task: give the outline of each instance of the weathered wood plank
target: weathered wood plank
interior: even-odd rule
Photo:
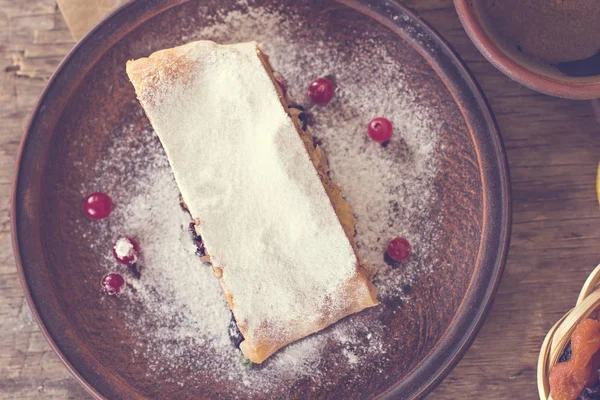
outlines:
[[[27,118],[46,82],[72,43],[65,39],[65,33],[69,35],[57,12],[54,0],[0,0],[0,92],[0,200],[0,338],[0,399],[86,399],[90,397],[68,372],[49,346],[33,320],[24,298],[14,263],[10,235],[9,199],[15,158],[22,132]],[[47,50],[42,48],[45,43],[49,44]]]

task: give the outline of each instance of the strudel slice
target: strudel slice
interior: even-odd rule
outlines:
[[[358,259],[353,235],[355,222],[351,208],[342,198],[340,189],[328,179],[326,162],[320,148],[313,146],[310,134],[303,131],[296,112],[288,108],[281,90],[275,81],[267,59],[255,42],[230,45],[218,45],[209,41],[199,41],[154,53],[149,57],[127,62],[127,72],[142,105],[164,147],[185,204],[195,222],[215,272],[244,339],[240,347],[245,357],[256,363],[260,363],[284,346],[327,327],[346,316],[377,304],[375,287],[371,283],[373,271]]]

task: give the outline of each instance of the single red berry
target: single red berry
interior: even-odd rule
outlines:
[[[125,280],[120,274],[116,273],[109,273],[102,278],[102,291],[109,295],[115,295],[121,292],[125,285]]]
[[[113,254],[116,259],[119,263],[126,264],[133,264],[137,262],[139,255],[139,244],[135,240],[128,237],[121,237],[114,243],[113,248]]]
[[[287,94],[287,84],[284,77],[278,72],[274,72],[273,75],[275,79],[279,85],[282,91],[284,96]]]
[[[319,105],[323,105],[329,102],[333,98],[334,94],[334,88],[333,84],[330,80],[323,78],[317,78],[310,83],[308,89],[308,95],[313,102]]]
[[[370,121],[368,128],[368,134],[373,140],[377,142],[382,143],[386,142],[391,139],[393,131],[393,126],[391,122],[387,119],[382,117],[377,117]]]
[[[97,220],[105,218],[111,213],[113,204],[111,198],[107,194],[100,192],[96,192],[89,195],[84,201],[84,210],[87,215],[91,218]]]
[[[390,258],[395,261],[399,262],[404,260],[409,257],[411,249],[410,243],[404,238],[400,237],[397,237],[391,241],[388,245],[387,252]]]

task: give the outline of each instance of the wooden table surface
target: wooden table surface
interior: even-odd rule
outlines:
[[[600,129],[594,115],[591,102],[556,99],[533,92],[508,79],[487,62],[470,41],[460,24],[450,0],[405,0],[406,4],[417,12],[446,38],[471,69],[486,95],[496,116],[506,145],[512,177],[514,215],[510,253],[503,279],[493,307],[478,337],[462,361],[429,398],[443,399],[537,399],[535,375],[538,350],[546,332],[574,303],[585,278],[600,260],[600,215],[595,192],[596,165],[600,157]],[[49,77],[73,43],[54,0],[0,0],[0,330],[0,399],[87,399],[91,398],[69,373],[49,346],[33,320],[18,279],[11,245],[9,201],[14,161],[23,129],[30,112]]]

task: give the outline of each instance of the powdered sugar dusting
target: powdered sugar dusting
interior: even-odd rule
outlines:
[[[425,228],[422,224],[432,224],[436,221],[421,220],[412,225],[415,216],[425,215],[432,198],[431,182],[437,170],[434,155],[441,122],[435,118],[435,111],[417,102],[417,95],[406,86],[404,74],[386,52],[374,42],[343,58],[338,49],[323,43],[303,43],[292,51],[287,50],[293,41],[286,33],[300,23],[274,11],[251,7],[244,11],[236,10],[217,17],[221,22],[190,35],[189,40],[208,39],[224,43],[233,43],[246,40],[250,36],[261,44],[275,70],[283,75],[287,83],[289,97],[306,106],[317,122],[311,128],[314,136],[321,139],[332,170],[332,178],[342,189],[357,215],[366,218],[358,218],[357,235],[361,258],[379,269],[377,280],[398,284],[417,274],[431,271],[431,267],[411,262],[403,274],[398,274],[380,260],[390,238],[397,236],[408,237],[415,253],[425,254],[432,241],[419,242],[413,239],[422,230],[432,231],[433,225]],[[336,94],[333,101],[326,107],[312,105],[305,94],[307,83],[316,76],[333,76],[336,83]],[[392,122],[395,134],[387,147],[375,146],[365,133],[368,121],[377,116],[384,116]],[[363,78],[364,70],[377,77],[378,82],[366,82]],[[383,296],[387,296],[388,286],[378,286]]]
[[[149,373],[168,374],[171,370],[190,364],[197,370],[209,374],[215,379],[236,380],[251,388],[259,382],[275,382],[292,379],[318,372],[314,367],[326,338],[315,336],[293,345],[273,357],[271,362],[259,371],[248,370],[240,362],[240,353],[230,342],[228,331],[231,315],[218,282],[209,265],[200,262],[188,231],[190,217],[180,206],[178,189],[158,138],[151,130],[140,132],[138,126],[128,126],[109,152],[109,156],[97,166],[98,180],[91,186],[118,181],[121,175],[113,171],[128,172],[131,153],[144,154],[143,163],[133,174],[134,178],[126,188],[116,184],[111,192],[117,206],[106,223],[107,228],[99,238],[97,247],[124,233],[135,238],[140,244],[142,256],[142,276],[140,280],[128,279],[129,288],[121,299],[132,304],[124,318],[140,332],[141,346],[136,351],[153,354],[156,358]],[[115,269],[112,254],[105,254],[106,268]],[[189,354],[194,349],[202,349],[203,356]],[[145,309],[140,312],[139,303]]]
[[[176,52],[184,61],[193,63],[182,75],[193,75],[175,83],[157,83],[155,90],[147,89],[138,97],[164,146],[184,201],[193,218],[201,221],[195,226],[211,256],[211,263],[219,272],[221,286],[226,294],[232,297],[232,311],[245,338],[240,347],[248,359],[260,363],[279,348],[343,317],[375,304],[366,281],[353,286],[350,300],[344,288],[349,281],[358,276],[358,261],[292,120],[282,105],[277,91],[258,54],[256,42],[220,45],[210,41],[196,41],[185,45],[156,53],[151,57],[130,62],[127,69],[135,68],[167,53]],[[131,79],[139,94],[139,79]],[[163,69],[160,64],[148,69],[152,71]]]
[[[135,262],[135,250],[133,244],[126,238],[120,238],[115,242],[114,249],[115,253],[118,257],[123,258],[132,258]]]
[[[329,160],[332,178],[342,189],[357,215],[357,240],[361,257],[379,270],[375,278],[382,304],[391,299],[411,300],[402,291],[404,286],[431,272],[436,260],[429,259],[439,221],[429,219],[429,207],[436,198],[433,182],[437,172],[436,151],[441,124],[434,110],[413,93],[401,69],[376,41],[350,55],[326,43],[308,42],[296,46],[290,34],[299,22],[286,18],[274,11],[250,6],[247,11],[235,11],[202,20],[208,26],[188,34],[184,41],[207,39],[222,43],[258,41],[269,56],[271,64],[286,78],[290,99],[307,107],[313,134],[321,143]],[[357,377],[363,365],[386,361],[386,327],[376,318],[381,305],[370,314],[361,313],[345,319],[325,331],[299,341],[281,350],[259,368],[247,369],[239,362],[239,351],[231,345],[228,335],[230,313],[220,288],[210,269],[200,262],[188,233],[189,216],[179,206],[179,193],[162,147],[153,132],[138,125],[126,125],[102,161],[97,166],[98,180],[83,188],[82,194],[98,187],[107,187],[116,206],[112,216],[104,222],[106,227],[96,239],[98,249],[124,235],[134,238],[140,243],[143,266],[141,280],[127,279],[131,286],[119,300],[133,304],[123,316],[140,338],[136,353],[151,364],[150,376],[188,386],[204,375],[215,381],[226,381],[237,390],[231,396],[246,396],[254,390],[264,394],[281,386],[290,387],[300,379],[308,379],[316,385],[327,385],[336,370],[324,369],[321,354],[327,353],[328,363],[343,363],[346,369],[355,368]],[[312,106],[305,96],[306,84],[315,77],[332,75],[337,87],[334,99],[327,107]],[[411,243],[414,254],[398,268],[393,268],[382,260],[389,239],[404,235]],[[374,143],[366,135],[368,121],[376,116],[386,116],[394,125],[394,136],[386,148]],[[199,371],[193,376],[181,376],[173,373],[183,367]],[[107,251],[105,269],[114,269],[114,257]],[[130,160],[137,160],[135,170],[130,169]],[[140,107],[138,119],[144,120]]]

